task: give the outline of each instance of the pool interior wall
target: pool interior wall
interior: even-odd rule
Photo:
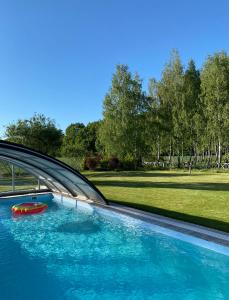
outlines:
[[[84,202],[49,193],[37,196],[33,195],[15,198],[0,199],[0,275],[1,299],[109,299],[186,299],[190,300],[195,299],[229,299],[229,257],[226,250],[218,247],[211,249],[212,244],[150,223]],[[49,209],[43,214],[16,218],[12,218],[10,209],[13,204],[29,201],[41,201],[49,204]]]
[[[132,217],[140,222],[142,227],[148,228],[165,235],[188,242],[193,244],[219,253],[224,254],[229,256],[229,247],[224,246],[214,242],[199,238],[179,232],[175,230],[169,229],[162,226],[158,226],[157,224],[153,224],[146,221],[139,220],[138,219],[138,215],[132,214],[130,209],[131,208],[127,207],[128,212],[128,216]],[[78,209],[93,210],[93,203],[90,204],[84,201],[77,201],[73,199],[67,197],[63,197],[62,195],[55,194],[54,202],[55,201],[59,202],[68,207],[78,207]],[[103,214],[119,218],[124,214],[124,216],[127,211],[123,210],[116,211],[116,207],[109,206],[109,207],[99,205],[100,209]],[[144,212],[143,215],[144,217]]]

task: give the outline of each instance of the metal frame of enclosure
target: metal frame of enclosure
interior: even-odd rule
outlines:
[[[12,165],[12,190],[10,194],[19,194],[23,193],[15,191],[14,186],[14,166],[20,167],[38,179],[38,193],[40,184],[43,183],[48,189],[50,191],[71,196],[80,200],[92,200],[92,201],[104,204],[108,204],[108,202],[99,190],[85,177],[79,172],[72,168],[68,165],[52,157],[33,150],[22,145],[0,140],[0,160],[4,161]]]

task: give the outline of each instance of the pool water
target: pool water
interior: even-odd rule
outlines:
[[[1,200],[0,205],[0,300],[21,299],[25,300],[62,299],[152,299],[191,300],[196,299],[205,300],[229,299],[229,256],[224,255],[171,237],[154,230],[154,225],[147,225],[142,221],[102,209],[79,203],[71,205],[62,204],[60,200],[48,196],[44,196],[38,200],[48,203],[49,207],[45,213],[14,218],[11,213],[10,209],[13,204],[26,201],[21,199]]]

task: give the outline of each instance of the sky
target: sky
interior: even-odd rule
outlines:
[[[193,0],[83,0],[0,0],[0,137],[4,136],[5,126],[20,119],[29,118],[35,113],[41,113],[56,120],[57,126],[64,130],[70,123],[79,122],[87,123],[101,119],[103,99],[111,84],[112,75],[117,64],[127,64],[132,72],[138,72],[143,81],[143,88],[147,89],[148,80],[152,77],[159,79],[164,66],[170,55],[172,49],[177,48],[185,66],[190,58],[194,59],[199,69],[208,55],[221,50],[229,51],[229,1]]]

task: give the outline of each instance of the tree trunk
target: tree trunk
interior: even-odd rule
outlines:
[[[177,167],[180,168],[181,166],[181,161],[180,150],[179,146],[180,146],[178,143],[177,147],[178,151],[177,149]]]
[[[193,151],[194,150],[190,148],[189,151],[189,157],[190,155],[189,159],[189,163],[193,162],[192,161]]]
[[[210,168],[211,160],[211,151],[209,146],[208,151],[208,160],[207,167]]]
[[[194,153],[195,151],[194,156],[194,166],[196,166],[198,153],[197,152],[197,147],[195,144],[195,146]]]
[[[179,169],[181,167],[180,154],[180,152],[178,152],[178,165],[177,165]]]
[[[219,138],[218,145],[218,168],[220,168],[221,160],[221,142]]]
[[[158,147],[157,152],[157,159],[159,162],[160,158],[160,145],[159,136],[158,138],[158,145],[157,149]]]
[[[169,164],[171,165],[172,149],[172,142],[170,137],[170,142],[169,155]]]
[[[218,153],[219,155],[218,149],[216,144],[215,147],[215,155],[216,157],[215,162],[218,162]]]
[[[189,173],[191,176],[192,168],[192,163],[190,161],[189,166]]]

